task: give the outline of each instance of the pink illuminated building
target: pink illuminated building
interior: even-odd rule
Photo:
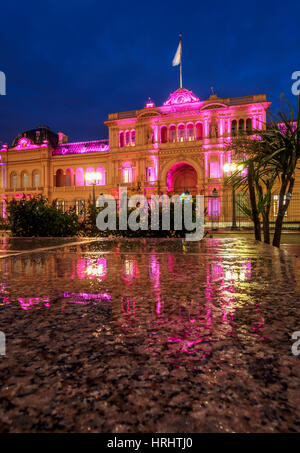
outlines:
[[[124,112],[110,113],[105,123],[108,128],[109,139],[75,143],[69,142],[67,136],[60,132],[56,134],[45,125],[18,135],[10,147],[4,145],[0,151],[1,177],[0,199],[18,197],[24,193],[31,195],[42,193],[51,200],[57,199],[60,207],[64,209],[74,205],[81,214],[92,193],[92,182],[86,177],[87,173],[96,175],[96,196],[103,192],[118,197],[120,186],[127,186],[129,194],[142,193],[149,197],[153,194],[180,194],[188,190],[192,195],[199,194],[205,195],[208,216],[221,222],[230,221],[231,204],[222,200],[230,200],[230,189],[225,183],[224,164],[232,162],[232,153],[228,147],[231,137],[242,134],[252,134],[253,129],[266,127],[266,110],[272,105],[263,94],[232,98],[220,98],[213,93],[208,99],[202,100],[191,91],[184,89],[178,89],[159,107],[149,98],[144,108]]]

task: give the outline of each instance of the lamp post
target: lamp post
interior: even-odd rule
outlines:
[[[218,224],[217,224],[219,216],[218,213],[218,200],[217,200],[219,195],[218,191],[215,187],[212,192],[212,203],[211,214],[212,226],[212,230],[217,230],[218,228]],[[216,221],[216,226],[214,225],[214,221]]]
[[[93,190],[93,205],[94,209],[96,208],[96,204],[95,189],[96,181],[100,181],[102,178],[102,174],[99,172],[87,172],[85,175],[85,179],[88,183],[92,184]]]
[[[237,230],[236,218],[235,199],[235,187],[233,183],[232,188],[232,223],[231,230]],[[243,167],[241,166],[238,167],[237,164],[233,163],[225,163],[223,167],[224,173],[228,174],[234,172],[238,169],[239,170],[243,170]]]

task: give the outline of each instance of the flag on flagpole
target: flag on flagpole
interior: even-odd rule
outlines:
[[[172,66],[176,66],[180,64],[181,62],[181,40],[178,46],[177,50],[172,62]]]

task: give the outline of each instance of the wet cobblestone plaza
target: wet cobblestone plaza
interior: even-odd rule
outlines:
[[[180,240],[109,240],[99,241],[2,239],[0,265],[0,330],[6,334],[6,356],[0,356],[0,431],[21,432],[161,432],[182,433],[207,432],[300,432],[300,357],[292,354],[292,333],[300,330],[299,287],[300,260],[290,253],[246,239],[205,239],[198,243],[184,243]]]

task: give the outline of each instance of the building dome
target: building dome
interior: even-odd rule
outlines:
[[[58,135],[49,128],[49,126],[40,125],[35,129],[28,130],[21,133],[13,140],[12,147],[18,146],[20,139],[25,138],[30,144],[41,145],[46,139],[52,147],[56,147],[58,143],[59,139]]]
[[[192,91],[183,88],[179,88],[179,89],[171,93],[169,97],[165,103],[164,104],[165,106],[172,105],[179,105],[188,104],[198,102],[201,100],[196,96],[194,95]]]

